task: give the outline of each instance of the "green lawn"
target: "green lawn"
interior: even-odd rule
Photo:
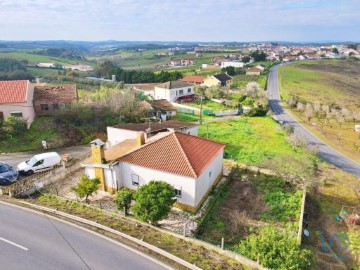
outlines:
[[[183,113],[177,112],[176,116],[171,119],[174,120],[186,122],[198,122],[200,118],[200,116],[198,115],[194,115]],[[209,120],[215,118],[212,116],[204,115],[202,116],[203,120]]]
[[[259,83],[260,87],[263,89],[265,88],[267,79],[267,75],[254,76],[242,75],[235,75],[233,78],[233,87],[238,88],[244,88],[250,82],[255,82]]]
[[[206,99],[204,99],[202,103],[203,110],[212,110],[216,111],[223,110],[230,110],[234,108],[229,107],[213,101]],[[201,105],[201,103],[199,102],[193,101],[195,102],[186,102],[185,105],[200,109]]]
[[[226,158],[234,159],[236,161],[248,164],[259,164],[271,158],[287,155],[295,155],[300,158],[306,156],[305,152],[300,150],[296,152],[293,151],[291,145],[287,143],[284,131],[281,128],[271,117],[241,117],[227,121],[218,121],[207,123],[199,127],[199,136],[206,137],[207,127],[208,125],[209,139],[225,143],[227,144],[225,151]]]

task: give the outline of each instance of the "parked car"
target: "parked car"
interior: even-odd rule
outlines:
[[[19,177],[19,173],[15,170],[9,165],[5,163],[0,161],[0,185],[9,185],[17,181]]]
[[[38,172],[53,168],[56,165],[60,164],[61,158],[58,153],[54,152],[48,152],[50,153],[45,153],[36,155],[32,157],[32,158],[24,162],[20,163],[17,167],[19,173],[21,174],[30,175],[36,172]]]

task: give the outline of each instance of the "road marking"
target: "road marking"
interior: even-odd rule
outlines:
[[[8,240],[1,237],[0,236],[0,241],[2,241],[14,246],[24,250],[26,251],[30,250],[29,249],[25,247],[20,245]]]

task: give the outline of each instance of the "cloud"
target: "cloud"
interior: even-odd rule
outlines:
[[[15,39],[23,39],[22,34],[28,39],[30,31],[36,39],[46,39],[50,37],[57,39],[71,38],[96,40],[105,38],[110,39],[121,39],[154,40],[154,38],[163,40],[186,39],[236,40],[237,35],[243,38],[262,40],[264,36],[269,36],[268,29],[273,29],[273,36],[291,36],[291,31],[285,33],[285,29],[291,28],[304,31],[310,27],[319,29],[335,27],[352,28],[359,38],[360,17],[358,13],[360,9],[360,2],[356,0],[343,1],[339,0],[286,0],[282,1],[274,0],[183,0],[179,1],[169,0],[64,0],[60,1],[46,0],[0,0],[0,37],[11,37]]]

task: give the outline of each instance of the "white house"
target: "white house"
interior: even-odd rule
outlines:
[[[233,61],[228,61],[224,62],[221,62],[221,68],[223,68],[230,67],[230,66],[238,68],[242,68],[244,67],[244,63],[243,62]]]
[[[133,140],[126,140],[104,152],[102,143],[92,142],[93,159],[81,165],[85,168],[85,173],[91,177],[99,177],[101,181],[103,190],[113,192],[123,187],[136,190],[140,186],[148,183],[152,180],[158,180],[167,182],[174,187],[174,193],[177,198],[177,202],[175,206],[188,211],[196,212],[203,202],[213,186],[219,181],[222,175],[222,167],[223,153],[225,145],[199,137],[177,132],[166,132],[168,133],[158,134],[145,142],[144,134],[139,134],[137,139]],[[102,165],[104,157],[107,163]]]
[[[154,92],[155,96],[155,99],[165,99],[171,102],[180,101],[184,99],[192,98],[194,94],[194,89],[193,85],[182,81],[169,81],[155,86]]]
[[[160,122],[138,123],[134,124],[132,123],[116,125],[117,126],[107,127],[107,134],[108,138],[109,146],[113,146],[122,142],[126,140],[132,140],[136,139],[141,132],[145,133],[145,139],[152,137],[158,133],[165,132],[172,130],[183,133],[196,136],[198,135],[198,124],[193,123],[189,122],[183,122],[179,121],[169,120],[169,121],[158,123]]]
[[[17,116],[26,119],[29,127],[33,121],[35,117],[35,112],[33,104],[34,87],[30,81],[24,80],[17,80],[15,81],[0,81],[0,120],[6,118],[10,116]]]
[[[176,116],[177,110],[170,102],[165,99],[161,99],[159,100],[148,100],[146,101],[151,107],[153,111],[154,115],[158,116],[156,117],[161,117],[161,120],[164,121],[168,120],[175,116]]]

